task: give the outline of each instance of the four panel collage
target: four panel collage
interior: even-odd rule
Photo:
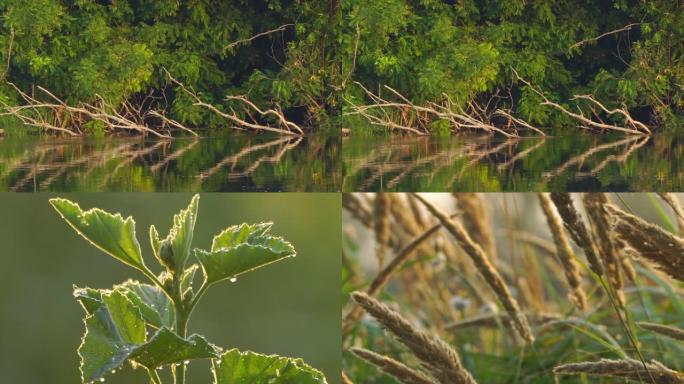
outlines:
[[[684,109],[684,2],[677,0],[457,0],[0,0],[0,384],[566,384],[607,383],[684,384]]]

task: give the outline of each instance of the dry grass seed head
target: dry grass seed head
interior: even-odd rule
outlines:
[[[408,347],[438,381],[443,384],[476,384],[475,380],[463,366],[457,352],[441,339],[418,328],[398,313],[379,301],[361,292],[354,292],[351,297],[367,312],[371,315],[390,332],[403,344]]]
[[[513,297],[503,279],[490,262],[484,250],[476,243],[471,238],[461,224],[453,220],[444,212],[436,206],[419,195],[415,194],[418,200],[425,205],[432,215],[439,219],[445,228],[457,241],[476,266],[482,276],[498,298],[512,319],[515,328],[522,339],[529,343],[534,342],[534,337],[526,319],[517,302]]]
[[[350,350],[355,355],[379,368],[380,370],[396,379],[403,384],[437,384],[432,378],[421,372],[413,369],[398,361],[386,356],[378,354],[372,351],[362,348],[355,347]]]
[[[616,241],[610,226],[608,214],[605,209],[605,205],[609,203],[606,195],[602,193],[586,193],[584,196],[584,203],[586,211],[592,225],[594,232],[598,250],[609,282],[617,294],[616,296],[621,306],[624,308],[625,300],[623,291],[624,283],[620,268],[619,255],[619,242]]]
[[[589,263],[591,270],[599,276],[603,276],[603,267],[598,256],[598,251],[585,225],[575,207],[569,193],[552,193],[551,198],[555,205],[563,221],[566,228],[570,234],[574,242],[581,248],[582,248]]]
[[[630,359],[615,360],[609,359],[602,359],[597,362],[586,362],[574,363],[557,366],[553,370],[555,374],[585,374],[599,376],[616,377],[625,378],[641,382],[649,381],[652,376],[656,384],[679,384],[684,383],[684,374],[670,369],[666,367],[662,364],[654,360],[646,364],[648,372],[641,361]]]
[[[636,322],[640,327],[653,332],[672,338],[677,340],[684,341],[684,330],[673,326],[664,325],[655,323],[647,322]]]
[[[606,208],[612,219],[612,226],[616,234],[638,253],[642,257],[654,263],[658,269],[681,281],[684,281],[684,241],[680,238],[673,235],[660,227],[622,210],[613,205],[607,205]]]
[[[677,222],[679,236],[684,236],[684,211],[676,194],[672,193],[657,193],[665,203],[668,204],[673,211]]]
[[[552,235],[556,249],[556,254],[563,268],[566,279],[571,290],[570,297],[571,301],[580,309],[584,309],[586,305],[586,296],[581,286],[582,277],[568,238],[563,228],[562,218],[561,218],[547,193],[540,193],[539,196],[540,203]]]
[[[496,246],[489,217],[489,213],[484,200],[479,193],[453,193],[456,200],[456,204],[458,208],[462,213],[462,219],[464,227],[476,243],[480,244],[489,256],[492,263],[496,264]]]

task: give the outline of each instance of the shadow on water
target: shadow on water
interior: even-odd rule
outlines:
[[[644,136],[623,136],[583,134],[540,138],[519,138],[505,139],[490,137],[409,137],[401,136],[379,137],[349,137],[343,139],[344,176],[343,191],[585,191],[660,191],[683,190],[684,184],[684,138],[664,135]]]
[[[299,137],[260,135],[232,135],[218,138],[186,138],[170,140],[154,140],[138,138],[73,139],[38,138],[0,139],[0,190],[11,191],[248,191],[337,191],[341,189],[340,137],[317,135]]]

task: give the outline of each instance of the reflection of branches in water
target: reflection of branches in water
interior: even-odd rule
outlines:
[[[208,178],[225,168],[229,167],[230,171],[228,174],[228,179],[247,176],[254,172],[262,162],[277,162],[285,153],[299,145],[303,139],[302,137],[292,138],[294,137],[282,137],[268,142],[246,147],[241,150],[237,153],[226,157],[215,165],[205,171],[200,172],[197,176],[197,184],[200,185]],[[249,154],[274,147],[283,145],[276,155],[265,154],[256,160],[244,171],[234,171],[238,165],[240,160]]]
[[[631,155],[635,151],[645,145],[650,141],[650,135],[635,142],[625,150],[622,154],[618,155],[609,155],[600,163],[589,172],[588,175],[595,175],[611,162],[617,162],[622,163],[626,161]],[[588,174],[582,173],[578,173],[578,176],[583,176]]]
[[[497,167],[500,171],[510,167],[518,161],[526,157],[530,153],[543,146],[546,141],[546,137],[543,137],[532,146],[527,149],[520,152],[504,163],[498,165]]]
[[[66,162],[59,160],[67,146],[66,144],[55,145],[55,146],[50,145],[38,152],[38,157],[15,166],[14,169],[29,169],[28,173],[11,187],[10,191],[20,191],[29,181],[33,180],[35,190],[48,188],[54,180],[68,170],[86,164],[93,162],[99,162],[104,165],[106,159],[110,160],[122,157],[134,145],[131,143],[125,143],[114,148],[98,151],[94,153],[87,153]],[[35,184],[37,179],[43,174],[49,174],[48,178],[38,185]]]
[[[175,160],[179,158],[184,154],[189,151],[199,143],[199,138],[194,138],[189,144],[175,151],[171,154],[162,158],[159,162],[150,166],[150,171],[155,172],[170,162]]]
[[[451,145],[447,148],[438,150],[418,159],[405,159],[403,155],[408,151],[415,148],[417,144],[428,144],[425,149],[430,152],[429,139],[423,138],[404,141],[399,145],[390,144],[372,151],[361,160],[351,165],[350,174],[370,174],[354,188],[362,191],[367,190],[379,181],[382,189],[396,187],[400,181],[409,176],[430,178],[444,168],[453,168],[455,160],[464,159],[468,162],[456,172],[449,183],[442,187],[447,190],[469,167],[481,161],[485,158],[508,148],[514,148],[515,144],[519,142],[519,138],[510,138],[492,147],[492,143],[489,139],[477,142],[469,142],[460,147]],[[422,166],[430,166],[428,170]],[[426,173],[420,174],[418,170]]]
[[[142,149],[133,151],[129,151],[124,154],[126,158],[119,162],[116,167],[103,178],[98,185],[99,189],[103,189],[109,182],[122,168],[131,164],[137,159],[153,153],[160,148],[170,145],[170,140],[162,140],[157,142],[153,145],[148,147],[143,147]],[[85,175],[87,177],[96,168],[92,167],[93,168],[88,169]]]
[[[538,137],[538,141],[523,149],[519,144],[524,140],[519,138],[509,138],[503,141],[479,140],[468,141],[462,144],[439,148],[428,139],[423,137],[410,140],[403,138],[399,145],[393,142],[378,146],[373,146],[372,150],[365,151],[363,156],[354,160],[348,167],[347,178],[356,178],[353,188],[358,191],[394,189],[404,180],[408,178],[419,179],[428,184],[446,169],[451,173],[451,178],[442,185],[439,185],[440,190],[451,190],[457,182],[465,176],[471,168],[477,165],[491,162],[499,172],[515,172],[516,164],[542,148],[549,141]],[[598,164],[588,172],[576,172],[578,177],[596,174],[612,163],[623,163],[635,152],[646,145],[650,140],[650,136],[629,136],[611,142],[593,146],[580,154],[572,157],[553,170],[541,173],[542,177],[548,180],[570,170],[574,166],[581,167],[585,161],[603,152],[618,149],[618,153],[609,155],[602,159],[597,159]],[[411,151],[419,151],[418,156]]]
[[[609,150],[625,145],[630,145],[624,155],[624,159],[620,160],[615,157],[615,160],[623,161],[636,149],[642,146],[650,139],[647,137],[642,140],[639,136],[632,136],[612,142],[599,145],[591,148],[579,155],[573,157],[554,170],[543,174],[544,178],[549,178],[554,177],[563,173],[571,167],[575,165],[581,166],[584,161],[596,154],[604,151]],[[635,144],[637,147],[630,150]],[[600,166],[599,170],[603,168],[605,165]]]

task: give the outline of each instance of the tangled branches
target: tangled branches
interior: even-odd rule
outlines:
[[[561,105],[548,99],[545,94],[519,75],[515,69],[511,68],[515,77],[543,99],[542,105],[547,105],[576,120],[579,122],[580,127],[602,131],[617,131],[629,134],[644,135],[650,135],[652,132],[646,125],[634,119],[629,112],[626,107],[610,109],[606,107],[591,95],[574,95],[571,99],[572,101],[583,100],[589,103],[591,111],[591,116],[587,117],[578,104],[578,112],[573,112]],[[600,118],[601,111],[609,116],[621,116],[624,120],[624,126],[620,126],[603,122]]]
[[[373,103],[365,105],[357,105],[346,99],[352,110],[347,115],[357,115],[361,116],[374,125],[387,127],[420,135],[426,135],[431,133],[430,124],[436,121],[444,121],[448,123],[452,131],[479,130],[491,134],[497,133],[509,137],[518,137],[518,129],[528,129],[536,132],[544,136],[545,134],[539,129],[522,120],[513,116],[510,110],[491,108],[489,104],[481,106],[470,100],[465,109],[453,101],[451,97],[444,93],[442,102],[429,102],[423,106],[414,104],[406,97],[394,89],[386,85],[382,87],[389,92],[397,101],[390,100],[370,91],[357,81],[356,83]]]
[[[257,131],[268,131],[291,135],[299,135],[304,134],[303,129],[295,123],[288,120],[285,116],[281,108],[277,105],[271,109],[262,109],[244,96],[226,96],[226,100],[232,102],[237,102],[242,105],[243,112],[248,118],[242,118],[233,107],[229,107],[231,113],[226,113],[214,105],[203,101],[195,92],[173,77],[168,71],[164,70],[171,81],[194,100],[194,105],[205,108],[211,111],[233,123],[235,128],[245,128]],[[261,122],[270,118],[274,118],[278,123],[277,127],[270,124]]]
[[[35,96],[23,91],[14,84],[9,83],[23,100],[23,104],[16,106],[5,103],[0,103],[0,116],[12,116],[28,126],[40,128],[46,131],[64,134],[71,136],[79,136],[83,134],[84,124],[94,122],[107,131],[130,131],[145,135],[150,134],[162,138],[169,138],[170,135],[151,128],[147,122],[152,118],[160,120],[162,128],[169,126],[183,130],[197,136],[195,132],[176,121],[166,117],[164,113],[153,110],[145,110],[141,107],[137,107],[127,101],[123,102],[118,108],[97,95],[97,103],[92,104],[83,102],[75,106],[68,104],[45,88],[38,86],[38,90],[47,97],[47,101],[40,100]]]

